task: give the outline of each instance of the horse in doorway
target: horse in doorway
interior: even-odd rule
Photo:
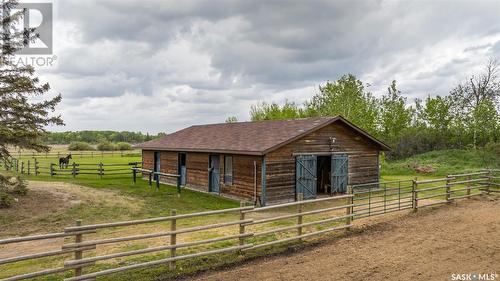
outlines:
[[[65,157],[63,157],[59,159],[59,165],[60,169],[63,169],[68,167],[69,162],[70,158],[71,160],[72,158],[71,154],[69,154]]]

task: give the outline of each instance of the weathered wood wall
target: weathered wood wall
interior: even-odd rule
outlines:
[[[227,154],[233,157],[233,185],[226,185],[224,182],[224,154],[219,154],[220,158],[220,189],[222,194],[249,199],[253,199],[254,195],[254,160],[257,164],[257,195],[259,199],[261,195],[261,157],[257,156],[237,155]],[[186,186],[206,192],[208,192],[208,179],[209,153],[204,153],[188,152],[186,155]],[[178,174],[178,152],[166,151],[161,151],[161,157],[160,172]],[[143,165],[144,169],[153,169],[154,155],[154,151],[143,150]],[[176,184],[176,180],[169,178],[161,177],[161,181],[171,184]]]
[[[266,190],[267,202],[271,203],[295,200],[295,160],[294,153],[327,153],[331,151],[330,146],[330,137],[336,137],[334,152],[344,152],[348,154],[349,160],[349,184],[357,184],[377,181],[379,176],[378,159],[379,148],[365,137],[359,134],[345,125],[338,123],[334,123],[321,129],[311,133],[280,148],[266,155]]]

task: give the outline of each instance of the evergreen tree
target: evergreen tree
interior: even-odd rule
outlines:
[[[50,116],[50,112],[54,111],[56,106],[61,100],[60,94],[53,98],[40,101],[33,101],[33,97],[39,99],[51,89],[48,83],[41,84],[32,66],[19,66],[13,63],[12,59],[16,52],[37,38],[36,30],[32,28],[26,28],[20,32],[14,27],[14,23],[19,22],[23,16],[22,12],[11,13],[18,3],[14,0],[2,1],[1,10],[2,29],[1,34],[2,42],[0,58],[0,158],[5,159],[10,156],[7,147],[11,146],[39,151],[48,151],[48,147],[41,142],[47,125],[64,125],[60,116]]]

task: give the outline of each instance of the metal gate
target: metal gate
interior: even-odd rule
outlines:
[[[296,190],[297,194],[302,193],[304,199],[311,199],[316,197],[317,180],[316,176],[317,168],[317,159],[315,155],[300,155],[296,157]]]
[[[331,193],[344,193],[347,191],[348,179],[348,154],[334,154],[332,157],[331,171],[332,169],[331,178],[331,183],[332,187],[331,189]]]

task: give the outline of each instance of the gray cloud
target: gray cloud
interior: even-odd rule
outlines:
[[[430,93],[443,95],[458,81],[483,64],[487,57],[500,55],[500,5],[498,1],[234,1],[164,1],[98,0],[88,1],[67,0],[57,2],[56,43],[59,67],[42,72],[56,90],[60,91],[65,99],[61,110],[86,111],[82,105],[103,107],[102,111],[91,111],[93,116],[85,116],[96,122],[77,119],[67,122],[70,129],[113,128],[151,131],[168,130],[196,123],[223,121],[227,115],[236,115],[242,119],[248,118],[249,105],[261,100],[282,101],[287,98],[301,102],[312,95],[311,89],[327,80],[333,80],[346,73],[353,73],[372,85],[369,89],[376,94],[382,94],[391,80],[397,79],[403,92],[412,97],[422,97]],[[102,112],[113,112],[126,119],[136,115],[111,107],[133,97],[134,103],[125,102],[131,111],[141,112],[143,121],[128,122],[129,128],[119,127],[128,123],[115,120],[102,125]],[[156,110],[140,110],[139,106],[154,106]],[[76,108],[72,100],[86,100]],[[167,119],[152,123],[158,116],[163,116]]]

